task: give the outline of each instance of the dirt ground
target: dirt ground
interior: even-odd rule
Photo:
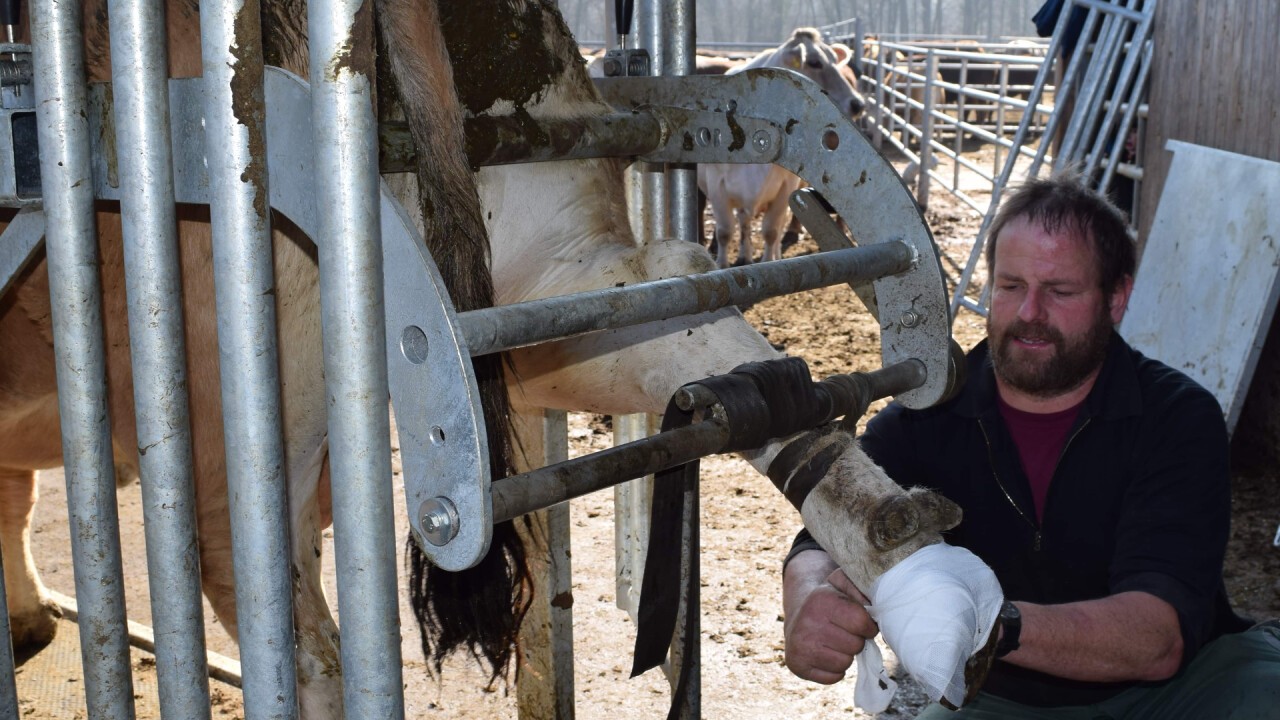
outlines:
[[[702,473],[702,713],[706,718],[866,718],[853,704],[853,676],[832,687],[815,686],[793,677],[783,665],[780,563],[801,520],[769,483],[736,457],[706,459]],[[669,694],[665,680],[657,670],[628,681],[634,630],[625,613],[615,607],[612,492],[604,491],[571,503],[576,706],[578,718],[614,718],[621,709],[631,718],[664,718]],[[842,287],[759,303],[746,312],[748,319],[776,345],[810,362],[815,376],[877,368],[878,330],[850,291]],[[1280,550],[1271,545],[1280,513],[1276,468],[1241,460],[1234,475],[1235,510],[1225,577],[1235,603],[1244,612],[1260,617],[1280,616]],[[406,625],[403,635],[407,716],[418,718],[516,718],[515,691],[485,690],[482,675],[463,657],[451,662],[440,679],[427,675],[414,629]],[[70,596],[74,591],[66,533],[65,492],[61,472],[44,473],[32,542],[47,585]],[[23,718],[83,717],[77,668],[39,669],[29,663],[18,674]],[[121,490],[121,516],[130,618],[150,624],[139,494],[137,486]],[[927,217],[951,275],[964,263],[979,219],[944,192],[934,192]],[[569,422],[572,454],[605,447],[610,441],[609,418],[573,414]],[[925,704],[922,694],[886,654],[901,687],[885,718],[911,718]],[[220,685],[215,687],[214,718],[243,717],[238,690]],[[983,319],[963,311],[955,324],[955,336],[967,350],[983,336]],[[55,671],[64,699],[58,702],[22,691]],[[210,649],[234,657],[237,651],[207,609]],[[154,661],[135,655],[136,687],[154,686]],[[138,718],[158,718],[152,702],[139,699]],[[814,250],[807,238],[786,252],[789,256]],[[396,501],[402,502],[401,477],[396,473]]]

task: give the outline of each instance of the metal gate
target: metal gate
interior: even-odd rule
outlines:
[[[357,21],[363,4],[346,0],[311,0],[310,83],[262,64],[254,2],[202,2],[203,78],[167,82],[159,0],[121,0],[110,4],[114,76],[110,89],[85,85],[79,2],[31,1],[33,52],[9,44],[4,114],[35,125],[39,141],[38,178],[15,138],[13,166],[0,165],[0,204],[22,208],[0,238],[5,286],[45,240],[54,308],[55,346],[80,627],[94,642],[81,649],[90,717],[133,717],[107,396],[94,201],[118,198],[123,214],[134,378],[139,436],[161,702],[166,718],[210,716],[196,543],[174,203],[208,204],[212,220],[222,392],[244,696],[247,717],[295,717],[297,702],[288,533],[269,207],[287,216],[317,243],[319,255],[345,708],[349,717],[403,717],[386,397],[397,407],[412,530],[433,562],[448,570],[469,567],[484,553],[494,520],[519,515],[657,469],[652,463],[603,458],[537,470],[490,486],[483,428],[469,359],[475,355],[833,284],[850,283],[881,321],[884,364],[911,371],[881,389],[912,406],[930,405],[945,395],[953,378],[945,289],[932,240],[910,196],[887,165],[820,91],[785,71],[747,73],[729,78],[615,78],[598,85],[632,131],[653,125],[613,150],[651,164],[642,189],[658,219],[669,205],[675,237],[696,238],[693,162],[777,162],[807,179],[815,190],[793,196],[793,206],[826,251],[811,257],[466,313],[455,313],[432,260],[402,208],[378,182],[378,127],[370,103],[373,69],[347,53],[349,37],[372,42],[371,25]],[[692,1],[643,5],[655,68],[678,77],[692,68]],[[672,449],[676,461],[722,448],[717,428],[693,426],[689,433],[639,442]],[[0,652],[0,717],[16,715],[12,655]],[[862,246],[852,249],[813,195],[815,191],[845,216]],[[842,173],[850,167],[872,168],[852,183]],[[560,481],[569,474],[586,479],[567,491]],[[685,713],[697,716],[696,684]],[[600,151],[578,146],[578,158]]]

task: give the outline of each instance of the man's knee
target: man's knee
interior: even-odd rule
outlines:
[[[1208,705],[1215,706],[1215,714],[1219,717],[1241,720],[1252,718],[1273,718],[1280,703],[1280,622],[1273,621],[1256,626],[1245,632],[1221,637],[1205,650],[1203,660],[1211,674],[1201,685],[1213,696],[1206,699]]]

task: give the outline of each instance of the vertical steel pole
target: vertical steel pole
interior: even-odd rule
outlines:
[[[115,124],[117,136],[127,294],[138,442],[147,452],[139,457],[144,512],[149,587],[155,633],[160,706],[165,717],[210,718],[210,704],[199,569],[181,291],[174,197],[165,46],[165,8],[161,0],[113,0],[109,3]]]
[[[15,671],[16,671],[11,639],[11,631],[4,582],[0,581],[0,720],[15,720],[19,719]],[[3,557],[0,553],[0,578],[4,577]]]
[[[267,177],[260,5],[259,0],[207,0],[200,5],[205,103],[206,162],[209,173],[222,400],[239,637],[246,718],[294,718],[298,716],[288,528],[276,335],[275,291]]]
[[[927,54],[924,66],[924,87],[920,146],[920,166],[917,189],[917,200],[921,207],[927,209],[928,205],[931,176],[930,169],[933,158],[933,136],[936,87],[934,83],[938,60],[934,50],[930,49]]]
[[[693,0],[672,0],[664,5],[662,33],[665,37],[666,49],[662,71],[662,75],[683,77],[693,73],[696,35]],[[672,164],[667,166],[671,233],[674,239],[695,242],[701,242],[701,222],[697,201],[697,173],[695,164]]]
[[[85,68],[81,34],[82,6],[78,0],[35,0],[31,14],[35,97],[46,224],[46,244],[63,452],[81,637],[94,639],[81,645],[87,707],[90,717],[134,718],[133,695],[124,601],[112,445],[108,411],[99,252],[97,244],[86,101]]]
[[[345,711],[352,718],[400,718],[404,717],[392,489],[376,114],[374,106],[373,0],[311,0],[308,15],[318,220],[317,241],[319,252],[332,495]]]
[[[641,240],[647,243],[670,234],[667,197],[667,184],[663,165],[656,163],[639,163],[642,193],[645,206],[644,211],[645,225]],[[640,45],[649,51],[651,58],[651,72],[656,75],[661,73],[667,56],[662,29],[661,0],[640,0],[636,4],[635,30]]]

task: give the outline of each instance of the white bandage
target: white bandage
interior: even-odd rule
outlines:
[[[968,550],[940,543],[925,546],[891,568],[873,583],[868,594],[871,604],[868,608],[888,646],[894,650],[904,668],[921,684],[932,701],[944,697],[957,708],[963,704],[965,693],[964,669],[967,659],[986,643],[1003,601],[1002,590],[993,572]],[[880,653],[874,642],[868,642],[857,658],[857,679],[855,685],[855,704],[872,713],[884,711],[897,688],[884,671]]]

